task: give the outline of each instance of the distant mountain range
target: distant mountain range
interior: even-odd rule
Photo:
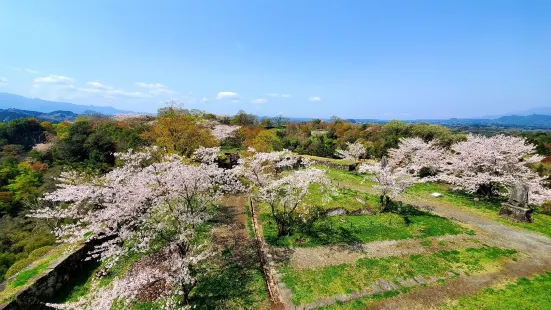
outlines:
[[[4,122],[23,117],[34,117],[38,119],[56,122],[67,120],[72,121],[80,114],[92,114],[97,113],[106,115],[125,114],[135,114],[135,112],[122,110],[117,109],[109,106],[105,107],[89,105],[81,105],[69,103],[27,98],[22,96],[6,93],[0,93],[0,121]],[[539,107],[500,116],[488,116],[480,118],[469,118],[461,119],[457,118],[447,119],[428,119],[406,120],[406,122],[417,123],[424,122],[454,127],[457,126],[485,126],[514,127],[530,129],[551,129],[551,107]],[[389,122],[386,120],[374,119],[347,119],[347,121],[359,123],[384,123]],[[314,118],[295,118],[291,117],[290,120],[295,121],[308,121]]]
[[[472,126],[483,127],[495,126],[498,127],[519,128],[528,129],[551,129],[551,111],[548,115],[542,115],[538,114],[528,115],[512,115],[495,118],[469,118],[461,119],[457,118],[447,119],[426,119],[404,120],[405,122],[412,123],[425,123],[438,124],[450,127]],[[346,119],[346,121],[357,123],[379,123],[383,124],[389,122],[389,120],[371,119]],[[291,121],[299,122],[312,120],[314,118],[290,118]]]
[[[504,116],[493,119],[489,118],[471,119],[459,119],[455,118],[444,120],[414,120],[409,122],[424,122],[444,125],[447,126],[481,126],[514,127],[530,129],[551,129],[551,115],[531,114],[533,115],[514,115]]]
[[[34,99],[8,93],[0,93],[0,109],[10,109],[15,108],[23,110],[34,111],[45,113],[49,113],[53,111],[69,111],[78,114],[88,113],[91,111],[102,114],[108,115],[136,113],[135,112],[122,110],[107,106],[81,105],[64,102],[51,101],[34,98]]]
[[[79,115],[69,111],[56,111],[45,113],[35,111],[31,111],[15,109],[0,109],[0,122],[8,122],[16,119],[33,117],[41,121],[57,122],[66,121],[72,121]]]

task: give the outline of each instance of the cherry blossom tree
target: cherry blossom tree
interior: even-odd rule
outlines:
[[[288,150],[273,152],[256,152],[254,148],[249,148],[248,153],[252,155],[240,159],[238,168],[241,174],[253,183],[256,187],[263,187],[276,178],[279,171],[287,169],[310,166],[310,162],[306,159],[300,157]]]
[[[410,173],[419,176],[432,176],[436,175],[445,157],[445,150],[437,145],[434,141],[426,142],[420,138],[415,137],[413,138],[403,138],[399,140],[398,148],[388,150],[390,167],[399,167],[403,168]]]
[[[325,189],[329,187],[330,183],[326,175],[325,171],[314,168],[308,168],[291,172],[290,174],[278,179],[272,181],[260,188],[256,198],[259,202],[268,204],[278,227],[278,237],[292,234],[292,224],[296,221],[301,219],[306,220],[310,213],[313,206],[306,205],[302,203],[304,198],[308,193],[311,184],[318,184],[322,186],[321,188]]]
[[[218,158],[218,157],[220,153],[220,147],[213,147],[209,148],[201,147],[194,152],[193,157],[196,160],[202,163],[207,164],[214,164]]]
[[[234,137],[237,131],[242,126],[232,125],[228,125],[220,123],[214,120],[201,120],[200,124],[210,129],[212,134],[217,140],[221,142],[228,138]]]
[[[278,236],[291,234],[292,224],[299,220],[305,221],[313,215],[311,211],[316,206],[309,206],[301,204],[312,183],[321,185],[320,190],[326,190],[330,183],[323,170],[308,168],[311,162],[287,150],[267,153],[254,151],[251,147],[248,151],[251,155],[241,159],[239,168],[240,174],[250,180],[253,185],[250,189],[251,195],[256,202],[268,204],[278,227]],[[280,171],[299,168],[285,175]]]
[[[501,135],[489,137],[469,134],[466,141],[459,142],[451,146],[450,151],[445,157],[440,167],[441,171],[435,178],[465,190],[487,195],[497,195],[502,187],[509,187],[516,182],[522,182],[528,184],[530,192],[530,203],[539,204],[551,199],[551,191],[543,186],[544,179],[530,169],[528,163],[541,161],[543,157],[536,155],[535,146],[528,143],[524,138]]]
[[[377,183],[372,187],[378,192],[380,199],[380,207],[382,212],[389,210],[392,199],[398,199],[404,191],[411,185],[418,181],[418,179],[408,173],[404,168],[398,167],[391,167],[388,163],[386,157],[383,158],[379,164],[363,164],[359,166],[358,171],[360,173],[364,173],[372,175],[372,179]]]
[[[353,143],[348,142],[346,143],[347,147],[347,150],[343,150],[341,149],[337,150],[335,155],[339,157],[340,158],[358,161],[360,158],[366,154],[367,150],[363,145],[363,144],[358,141],[357,141]]]
[[[179,295],[185,306],[191,291],[196,285],[196,265],[210,254],[208,246],[193,243],[197,227],[210,217],[208,209],[225,193],[231,193],[244,190],[234,171],[221,169],[212,164],[186,165],[183,157],[176,155],[159,155],[155,147],[139,152],[130,151],[115,155],[122,165],[101,177],[85,177],[76,173],[64,174],[59,189],[45,196],[44,201],[58,203],[58,207],[50,207],[38,210],[32,216],[65,220],[54,232],[60,241],[73,243],[96,239],[100,244],[91,252],[91,257],[96,257],[105,262],[106,269],[113,267],[120,257],[130,253],[157,253],[148,256],[155,259],[149,268],[155,271],[144,273],[137,272],[133,279],[120,278],[113,284],[112,289],[133,280],[133,285],[126,285],[126,293],[119,295],[131,301],[142,288],[155,282],[162,281],[170,293],[162,297],[169,301],[171,296]],[[78,302],[90,305],[103,302],[95,300],[99,297],[112,296],[113,292],[106,289],[96,295],[91,295]],[[81,309],[78,304],[72,308]]]

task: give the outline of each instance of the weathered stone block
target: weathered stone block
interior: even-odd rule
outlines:
[[[517,206],[513,205],[509,203],[503,203],[499,211],[499,215],[507,217],[513,220],[530,223],[533,221],[533,209],[525,207]]]
[[[390,284],[390,283],[384,280],[378,280],[377,283],[379,286],[380,287],[387,291],[392,291],[393,289]]]
[[[383,292],[381,288],[375,283],[373,283],[369,286],[372,288],[373,292],[373,294],[379,294]]]

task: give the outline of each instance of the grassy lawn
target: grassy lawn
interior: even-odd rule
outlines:
[[[37,258],[32,267],[23,270],[19,272],[12,278],[6,281],[6,288],[0,292],[0,303],[10,300],[15,294],[29,285],[38,277],[42,275],[55,261],[65,254],[69,246],[61,245],[52,249],[39,258]]]
[[[326,171],[329,178],[334,181],[338,183],[357,185],[361,185],[367,187],[365,188],[370,188],[375,182],[369,177],[365,178],[367,177],[354,171],[348,171],[330,168],[318,166],[317,168],[322,169]]]
[[[441,307],[443,309],[481,309],[494,310],[516,309],[551,309],[551,300],[550,296],[551,288],[551,272],[546,273],[529,279],[525,278],[521,278],[517,282],[509,284],[502,288],[497,289],[487,288],[478,293],[473,296],[465,297],[459,299]]]
[[[514,222],[508,219],[498,216],[497,213],[501,206],[502,199],[488,199],[474,195],[457,191],[453,191],[450,186],[443,184],[426,182],[428,183],[419,183],[409,187],[405,195],[405,198],[427,201],[428,202],[443,202],[454,207],[467,208],[478,214],[505,224],[541,233],[551,238],[551,216],[539,213],[536,211],[533,215],[533,223],[524,223]],[[352,186],[363,190],[370,191],[374,183],[370,179],[356,173],[329,168],[323,168],[327,173],[330,179],[338,183],[342,186]],[[429,195],[435,192],[438,192],[444,195],[438,199]],[[479,201],[474,200],[479,197]]]
[[[408,278],[419,276],[427,277],[444,275],[455,269],[468,273],[482,272],[491,266],[501,263],[515,254],[516,250],[508,250],[492,247],[472,248],[458,250],[446,250],[424,255],[414,255],[407,257],[392,257],[377,259],[368,258],[360,259],[353,264],[345,264],[313,269],[296,269],[289,267],[284,267],[279,271],[284,275],[282,281],[293,291],[292,299],[295,304],[304,304],[313,302],[319,297],[335,296],[342,293],[357,292],[379,279],[394,280],[399,277]]]
[[[277,238],[277,227],[271,215],[264,210],[260,215],[263,226],[264,236],[268,243],[275,246],[292,246],[301,247],[322,246],[338,244],[364,243],[383,240],[397,240],[413,238],[419,238],[466,233],[472,232],[447,219],[425,212],[414,209],[410,209],[401,215],[393,213],[381,213],[374,215],[342,216],[324,217],[317,220],[312,227],[301,228],[297,227],[293,235]]]
[[[430,183],[420,183],[410,187],[407,191],[407,197],[418,199],[420,198],[427,201],[441,201],[456,207],[468,208],[476,213],[505,224],[541,233],[551,238],[551,216],[535,212],[533,215],[533,223],[527,223],[515,222],[499,216],[497,213],[501,206],[502,201],[498,199],[492,200],[482,199],[475,201],[476,196],[469,194],[450,190],[448,186],[442,184]],[[444,195],[438,199],[429,195],[434,192],[438,192]]]
[[[338,188],[329,193],[325,193],[321,191],[319,185],[313,184],[310,188],[309,192],[304,199],[303,203],[306,205],[322,207],[320,208],[324,209],[344,208],[348,211],[352,211],[364,208],[375,210],[378,209],[379,202],[376,196],[359,191],[350,189]]]
[[[350,165],[356,163],[352,160],[340,159],[335,159],[331,158],[321,157],[309,155],[300,155],[300,157],[306,158],[316,162],[323,162],[335,164],[340,165]]]

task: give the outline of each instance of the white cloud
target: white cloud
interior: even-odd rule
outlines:
[[[96,81],[90,81],[92,82],[87,82],[87,86],[88,85],[96,89],[98,89],[109,90],[113,88],[109,86],[108,86]]]
[[[232,99],[239,98],[239,94],[238,94],[234,92],[223,91],[225,92],[220,92],[218,93],[216,98],[219,99]]]
[[[234,100],[236,99],[232,100],[232,103],[238,103],[241,101],[239,100]]]
[[[37,74],[41,73],[39,71],[27,68],[23,70],[26,72],[32,74]]]
[[[312,102],[321,101],[321,98],[316,96],[312,97],[311,96],[308,100]]]
[[[92,94],[99,94],[104,92],[104,90],[99,88],[77,88],[74,90],[81,92]]]
[[[208,102],[209,100],[209,98],[205,97],[204,97],[199,100],[202,102]]]
[[[41,77],[34,79],[34,83],[41,84],[72,84],[74,83],[74,79],[65,76],[55,75],[50,75],[45,77]]]
[[[171,90],[166,86],[160,83],[150,83],[152,84],[141,82],[135,82],[135,85],[147,89],[150,93],[155,94],[172,94],[176,92],[172,90]]]
[[[291,96],[288,94],[283,94],[275,93],[271,93],[267,95],[271,97],[282,98],[288,98]]]
[[[260,104],[265,103],[267,100],[263,98],[257,98],[259,99],[255,99],[250,101],[251,103]]]
[[[131,92],[125,91],[121,89],[114,89],[106,92],[107,95],[116,95],[125,97],[136,98],[148,98],[151,96],[150,95],[140,92]]]
[[[0,77],[0,84],[5,83],[9,82],[8,81],[8,79],[4,77]]]

